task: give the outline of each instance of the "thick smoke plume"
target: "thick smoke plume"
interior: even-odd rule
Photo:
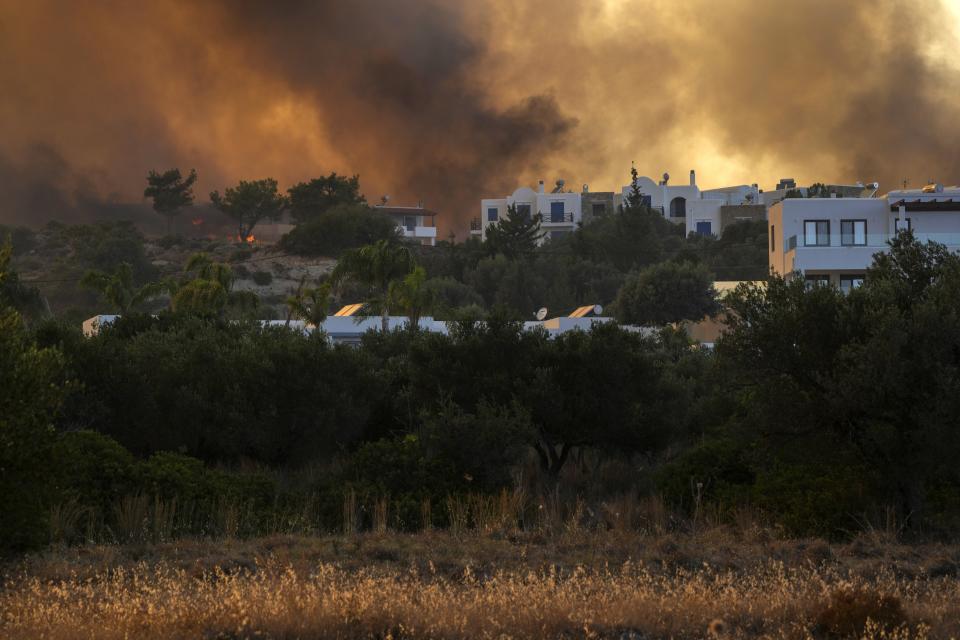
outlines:
[[[139,202],[147,169],[177,166],[200,170],[200,194],[246,179],[273,176],[284,185],[332,171],[359,174],[369,200],[389,192],[394,203],[423,202],[443,214],[441,234],[464,230],[483,196],[506,194],[520,184],[563,177],[572,185],[587,181],[593,189],[615,189],[625,182],[631,160],[647,175],[696,169],[704,185],[753,182],[766,186],[787,175],[804,182],[879,180],[883,189],[933,180],[960,182],[960,67],[958,63],[957,15],[941,1],[843,3],[832,0],[639,2],[624,0],[472,0],[468,2],[417,0],[169,2],[137,3],[104,0],[94,3],[0,1],[0,223],[94,218],[118,203]]]

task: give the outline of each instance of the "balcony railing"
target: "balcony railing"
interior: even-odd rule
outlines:
[[[573,222],[573,212],[566,212],[564,213],[551,213],[543,214],[542,224],[569,224]]]
[[[480,218],[473,218],[470,222],[470,231],[478,231],[482,230],[482,224]]]

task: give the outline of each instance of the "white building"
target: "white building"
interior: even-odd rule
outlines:
[[[582,194],[564,190],[565,184],[563,180],[558,180],[553,190],[547,194],[542,179],[536,191],[527,187],[521,187],[508,196],[501,198],[482,199],[481,204],[481,217],[471,225],[471,233],[485,240],[488,228],[506,216],[509,207],[515,206],[519,214],[531,216],[539,213],[541,217],[541,228],[544,233],[543,239],[557,238],[572,231],[582,220]]]
[[[366,304],[361,303],[343,306],[337,313],[329,315],[319,327],[333,344],[359,344],[364,334],[369,331],[381,331],[383,319],[378,315],[361,315]],[[595,305],[587,305],[574,310],[570,315],[523,322],[524,330],[528,331],[542,329],[551,337],[573,330],[589,331],[593,325],[613,322],[614,318],[597,315],[603,308]],[[103,328],[112,325],[120,315],[98,315],[83,321],[83,332],[86,337],[96,336]],[[423,315],[419,320],[419,328],[424,331],[447,334],[454,323]],[[308,333],[314,330],[313,326],[301,321],[268,320],[262,322],[263,326],[287,326],[294,330]],[[396,331],[409,325],[410,319],[405,316],[388,316],[388,331]],[[658,328],[623,325],[625,329],[650,334],[654,333]]]
[[[636,185],[644,202],[672,222],[685,225],[686,232],[718,236],[726,225],[742,219],[763,219],[765,211],[760,205],[758,185],[742,185],[701,191],[696,183],[695,172],[691,170],[689,184],[671,185],[667,173],[658,183],[647,177],[638,177]],[[480,217],[471,222],[471,235],[485,240],[488,227],[506,216],[508,207],[515,205],[520,213],[541,214],[544,238],[557,238],[575,229],[577,225],[599,216],[615,212],[632,193],[633,185],[623,186],[619,193],[607,192],[591,192],[585,184],[581,192],[564,191],[564,181],[559,180],[551,193],[545,192],[543,181],[539,183],[538,191],[523,186],[507,197],[481,200]]]
[[[769,209],[769,264],[772,272],[786,276],[797,273],[811,282],[828,282],[845,290],[860,285],[875,253],[886,251],[888,242],[899,229],[911,229],[920,242],[931,240],[945,245],[952,250],[960,252],[960,188],[932,184],[921,189],[892,191],[880,198],[789,198],[775,204]]]
[[[726,225],[739,219],[762,219],[764,211],[759,208],[739,210],[739,216],[729,210],[724,215],[724,207],[750,207],[761,204],[757,184],[732,186],[701,191],[697,184],[695,171],[691,170],[688,184],[670,184],[670,175],[665,173],[658,183],[647,177],[638,177],[636,185],[645,203],[672,222],[685,225],[686,234],[694,233],[719,236]],[[622,187],[621,194],[623,201],[632,194],[633,184]]]
[[[415,207],[407,207],[380,205],[373,207],[378,211],[387,215],[394,219],[404,238],[418,241],[421,245],[435,246],[437,234],[435,219],[437,213],[423,207],[422,203]]]

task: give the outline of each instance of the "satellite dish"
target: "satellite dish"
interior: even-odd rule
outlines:
[[[547,317],[548,313],[548,309],[546,307],[539,309],[536,313],[536,318],[538,321],[542,321]]]
[[[603,306],[599,304],[595,304],[593,308],[593,312],[595,316],[600,316],[603,311]]]

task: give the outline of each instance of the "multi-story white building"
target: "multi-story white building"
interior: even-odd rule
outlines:
[[[687,236],[691,233],[719,236],[726,225],[742,219],[763,219],[765,211],[760,205],[759,190],[756,184],[727,187],[701,191],[697,184],[695,171],[690,170],[689,184],[669,184],[670,177],[666,172],[658,183],[647,177],[638,177],[636,186],[646,204],[672,222],[685,225]],[[621,197],[623,201],[632,194],[633,184],[622,187]]]
[[[921,242],[931,240],[945,245],[952,250],[960,252],[960,188],[932,184],[921,189],[892,191],[880,198],[789,198],[774,204],[769,210],[769,263],[771,271],[788,277],[797,273],[811,282],[828,282],[845,290],[861,285],[868,266],[872,263],[874,254],[888,250],[887,242],[901,229],[910,229]]]
[[[515,206],[519,214],[530,216],[541,214],[541,227],[544,232],[544,239],[559,237],[572,231],[582,221],[582,198],[579,192],[564,191],[564,181],[558,180],[553,190],[547,194],[542,179],[536,191],[527,187],[521,187],[505,198],[482,199],[481,204],[481,217],[471,225],[471,233],[485,239],[487,229],[505,217],[509,207]]]

